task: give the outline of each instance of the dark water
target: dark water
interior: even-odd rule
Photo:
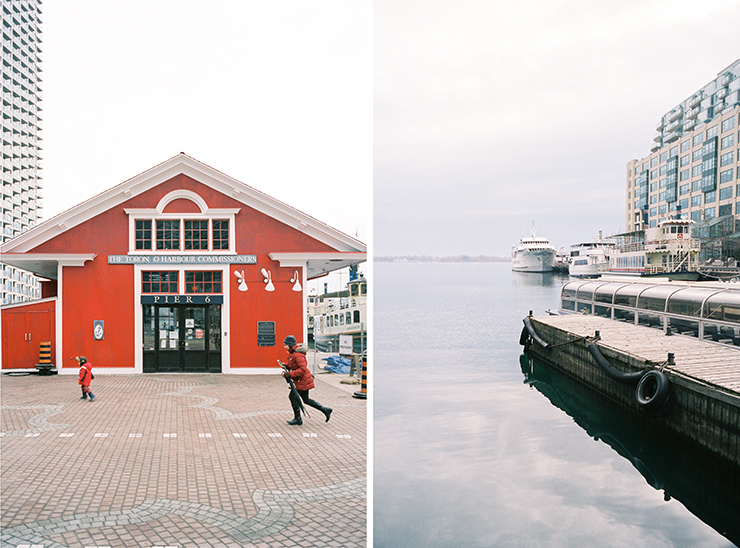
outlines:
[[[727,547],[740,538],[737,478],[700,455],[683,452],[609,405],[543,364],[529,362],[518,343],[523,318],[530,309],[538,316],[557,305],[562,276],[512,273],[507,263],[423,264],[375,263],[374,268],[374,368],[373,372],[374,438],[374,547],[644,547]]]

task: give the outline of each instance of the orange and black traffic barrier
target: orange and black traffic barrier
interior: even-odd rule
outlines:
[[[363,355],[362,362],[362,370],[361,387],[361,391],[357,392],[354,392],[353,397],[361,399],[367,399],[367,358]]]
[[[39,362],[36,367],[40,374],[50,374],[54,368],[51,358],[51,341],[44,341],[39,343]]]

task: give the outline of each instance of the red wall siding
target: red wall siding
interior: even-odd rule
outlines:
[[[57,280],[49,280],[47,281],[41,282],[41,298],[43,299],[57,296]]]
[[[134,267],[130,265],[108,265],[106,253],[83,267],[65,267],[63,275],[62,307],[65,361],[64,366],[75,367],[76,363],[68,358],[83,354],[96,367],[134,367],[135,354],[134,339],[134,292],[133,277]],[[93,320],[103,320],[105,329],[104,340],[94,340],[93,335]]]
[[[249,265],[249,270],[245,267],[232,267],[232,272],[235,270],[244,271],[248,290],[243,292],[237,290],[236,276],[232,274],[231,305],[231,368],[252,367],[276,367],[277,358],[285,362],[286,354],[282,342],[287,335],[294,335],[299,342],[303,342],[303,292],[292,292],[293,284],[289,281],[295,269],[281,269],[272,261],[261,261],[258,257],[258,265]],[[259,347],[257,339],[257,324],[261,321],[275,321],[275,347]],[[266,292],[260,268],[271,270],[275,292]],[[276,281],[276,272],[280,279]]]
[[[3,309],[1,314],[2,318],[2,369],[33,369],[38,362],[39,354],[39,342],[48,341],[52,343],[51,347],[52,363],[56,364],[55,351],[55,319],[56,301],[47,301]]]
[[[77,363],[69,358],[84,354],[95,367],[134,367],[134,312],[132,306],[134,296],[133,277],[133,265],[107,265],[108,254],[126,254],[128,250],[128,217],[121,206],[107,211],[37,247],[34,252],[94,253],[98,256],[92,261],[86,262],[84,267],[64,267],[61,281],[63,363],[57,366],[78,369]],[[103,320],[105,324],[105,339],[97,342],[93,337],[93,320]]]

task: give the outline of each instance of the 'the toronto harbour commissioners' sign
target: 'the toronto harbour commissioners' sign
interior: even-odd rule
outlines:
[[[199,264],[203,265],[208,264],[256,264],[257,260],[256,255],[218,255],[214,254],[208,255],[163,255],[108,255],[108,264]]]

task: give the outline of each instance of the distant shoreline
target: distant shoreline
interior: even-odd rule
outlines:
[[[418,255],[404,256],[377,256],[372,259],[375,262],[413,263],[444,262],[460,262],[464,263],[477,262],[510,262],[510,257],[502,257],[479,255],[474,256],[468,255],[446,256],[438,257],[436,256]]]

